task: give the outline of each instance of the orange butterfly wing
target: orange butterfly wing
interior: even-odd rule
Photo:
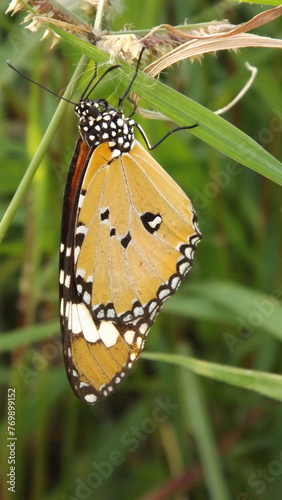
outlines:
[[[138,357],[149,329],[165,300],[173,294],[192,265],[193,254],[200,237],[196,216],[190,201],[182,190],[143,147],[136,140],[130,151],[114,157],[107,141],[94,148],[90,148],[80,140],[77,146],[70,172],[65,197],[62,232],[61,273],[60,277],[61,291],[61,321],[63,337],[65,362],[70,382],[76,395],[90,404],[112,392],[131,368]]]

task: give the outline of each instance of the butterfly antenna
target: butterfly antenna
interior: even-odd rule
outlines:
[[[97,65],[95,65],[95,69],[94,74],[84,90],[80,98],[80,100],[84,99],[84,98],[88,99],[90,95],[103,78],[111,71],[121,66],[118,64],[112,66],[107,69],[95,83],[91,88],[91,86],[94,80],[96,79],[97,75]],[[86,94],[87,92],[87,96]]]
[[[77,103],[63,97],[39,83],[29,77],[14,66],[9,62],[11,61],[6,61],[8,66],[12,69],[17,73],[23,77],[27,80],[35,84],[46,91],[52,94],[60,99],[65,101],[73,105],[76,105]]]
[[[136,78],[138,74],[141,61],[143,54],[146,49],[146,47],[143,47],[140,52],[135,69],[135,71],[131,80],[128,86],[123,94],[119,99],[119,104],[118,106],[120,110],[122,103],[127,97]]]

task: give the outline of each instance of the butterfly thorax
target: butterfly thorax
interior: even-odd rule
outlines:
[[[95,101],[87,99],[82,99],[75,107],[75,111],[79,118],[79,128],[80,134],[83,140],[89,147],[93,146],[97,147],[102,143],[107,142],[110,148],[113,152],[113,156],[117,157],[124,153],[129,152],[133,145],[134,141],[134,136],[133,127],[135,123],[133,119],[125,117],[122,111],[110,106],[106,100],[102,99]]]

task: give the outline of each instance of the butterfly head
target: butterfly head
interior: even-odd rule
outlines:
[[[95,119],[99,118],[99,116],[104,114],[111,107],[105,99],[100,99],[96,101],[90,99],[84,98],[86,99],[80,99],[79,103],[75,106],[75,111],[79,118],[83,116],[86,117],[91,117]]]
[[[129,152],[133,145],[134,141],[134,135],[133,128],[135,124],[134,120],[125,117],[122,111],[116,109],[103,99],[95,101],[88,99],[81,99],[79,103],[75,106],[75,112],[79,118],[79,129],[81,137],[88,146],[98,146],[102,143],[107,142],[115,157],[119,156],[124,153]]]

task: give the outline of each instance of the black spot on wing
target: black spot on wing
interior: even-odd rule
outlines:
[[[159,229],[162,222],[162,218],[159,213],[155,214],[154,214],[150,212],[145,212],[140,218],[143,225],[146,230],[151,234],[155,232]]]
[[[121,244],[124,248],[125,249],[127,248],[132,238],[130,232],[128,232],[120,241]]]
[[[101,222],[102,221],[109,219],[109,209],[104,210],[106,211],[100,213]]]

